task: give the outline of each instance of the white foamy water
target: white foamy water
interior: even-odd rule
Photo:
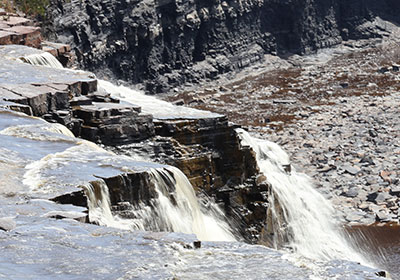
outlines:
[[[198,118],[206,118],[222,116],[218,114],[210,112],[186,107],[182,106],[177,106],[165,101],[159,99],[153,96],[147,95],[143,92],[126,87],[122,86],[117,86],[109,82],[102,80],[98,80],[99,90],[103,90],[108,93],[110,93],[112,97],[116,98],[128,103],[138,105],[142,107],[142,112],[152,114],[155,118],[160,119],[177,119],[181,118],[185,119]]]
[[[364,258],[352,248],[351,244],[346,239],[339,229],[340,225],[334,220],[334,209],[330,203],[319,193],[313,187],[310,178],[304,174],[298,173],[292,167],[290,172],[285,171],[285,167],[290,163],[288,155],[276,144],[269,141],[253,138],[246,132],[239,128],[237,131],[241,138],[242,145],[249,145],[256,153],[259,167],[266,177],[271,186],[275,201],[271,201],[271,204],[278,202],[282,208],[284,217],[287,222],[285,225],[288,229],[282,229],[278,228],[274,230],[276,236],[281,235],[283,230],[288,233],[289,245],[297,253],[305,257],[316,260],[322,260],[343,259],[360,262],[364,264],[368,264]],[[277,227],[282,226],[278,224]]]
[[[154,206],[160,219],[159,229],[168,229],[175,232],[194,233],[200,240],[219,241],[234,241],[235,238],[231,232],[229,226],[221,219],[224,217],[215,217],[211,213],[207,214],[203,213],[192,186],[186,176],[178,169],[174,167],[168,167],[163,169],[155,169],[151,172],[156,186],[156,190],[159,197],[154,202]],[[171,187],[176,188],[172,194]]]
[[[129,220],[124,220],[114,216],[111,211],[111,206],[109,192],[107,186],[103,180],[99,179],[99,180],[88,183],[81,186],[82,187],[87,198],[88,207],[89,211],[89,221],[98,225],[114,227],[127,230],[132,229],[131,224]]]
[[[20,58],[21,61],[34,65],[38,66],[42,66],[59,69],[63,69],[64,68],[60,62],[51,54],[47,52],[42,52],[44,53],[36,54],[31,54]]]
[[[139,200],[134,210],[130,213],[136,218],[130,219],[122,219],[116,216],[112,215],[109,194],[107,185],[101,180],[96,181],[80,186],[83,188],[88,199],[89,213],[89,217],[90,221],[102,225],[126,229],[156,231],[167,231],[194,234],[201,240],[208,241],[234,241],[236,240],[226,222],[223,221],[223,216],[216,217],[210,214],[203,213],[190,183],[187,178],[179,169],[170,166],[162,168],[149,170],[157,194],[157,198],[152,198],[149,204]]]

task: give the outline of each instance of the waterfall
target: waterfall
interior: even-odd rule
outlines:
[[[154,208],[159,222],[157,230],[167,230],[176,232],[191,233],[195,233],[199,239],[203,240],[222,241],[234,241],[235,239],[230,231],[229,227],[223,220],[222,216],[218,217],[210,213],[204,213],[205,211],[199,204],[193,188],[185,175],[178,169],[174,167],[168,167],[163,169],[153,169],[151,173],[155,183],[158,197],[153,203]]]
[[[240,136],[242,145],[250,146],[256,154],[258,166],[266,177],[271,186],[270,205],[270,220],[273,227],[273,242],[277,247],[282,241],[286,240],[291,248],[299,254],[307,258],[318,260],[345,259],[362,263],[367,264],[363,257],[355,251],[340,230],[340,226],[334,219],[334,207],[319,193],[312,186],[311,179],[304,174],[299,173],[293,168],[288,168],[290,165],[289,157],[278,145],[272,142],[264,140],[252,138],[248,133],[241,129],[237,129],[238,135]],[[279,207],[281,211],[276,211]],[[280,207],[276,206],[278,202]]]
[[[51,54],[47,52],[43,52],[41,53],[28,55],[20,58],[21,61],[24,62],[34,65],[39,66],[44,66],[52,68],[60,69],[64,68],[60,62]]]
[[[89,215],[89,221],[100,225],[109,226],[125,229],[156,231],[168,231],[195,234],[200,240],[217,241],[234,241],[235,237],[230,231],[228,224],[224,221],[224,217],[222,213],[218,215],[207,213],[199,204],[192,186],[185,175],[179,169],[169,166],[161,169],[153,169],[149,170],[151,180],[154,184],[157,197],[148,202],[140,201],[136,203],[130,213],[132,217],[129,219],[122,219],[112,214],[111,209],[110,198],[107,185],[102,180],[94,181],[82,186],[88,201]]]

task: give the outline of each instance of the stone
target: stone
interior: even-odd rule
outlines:
[[[201,241],[197,240],[193,242],[193,245],[195,249],[200,249],[201,247]]]
[[[69,101],[71,107],[85,105],[92,105],[93,102],[92,99],[89,98],[85,96],[78,96],[73,98]]]
[[[390,176],[392,173],[390,171],[382,170],[379,174],[380,176],[385,182],[390,183],[392,182],[392,178]]]
[[[368,130],[369,135],[374,138],[378,136],[377,132],[375,130],[369,129],[371,130]]]
[[[390,196],[390,194],[386,192],[374,192],[376,193],[372,193],[367,196],[368,197],[368,201],[371,201],[377,203],[381,203],[388,199]]]
[[[382,74],[389,72],[389,68],[387,67],[382,67],[377,71]]]
[[[380,211],[376,212],[376,217],[378,221],[387,221],[389,220],[389,216],[388,213],[387,213],[383,211]]]
[[[16,223],[13,218],[9,217],[2,217],[4,218],[0,218],[0,230],[7,231],[11,231],[16,228]]]
[[[360,163],[362,163],[370,165],[375,165],[375,163],[371,156],[364,156],[360,161]]]
[[[353,175],[357,175],[361,170],[358,166],[344,165],[343,164],[342,169],[349,174]]]
[[[365,215],[365,213],[364,212],[354,211],[346,215],[346,220],[349,222],[357,222],[361,220]]]
[[[400,185],[391,185],[390,190],[390,194],[400,197]]]
[[[185,104],[185,101],[183,99],[179,99],[179,100],[173,102],[174,105],[181,106]]]
[[[87,213],[78,212],[74,211],[52,211],[47,213],[43,216],[50,218],[59,219],[72,219],[81,222],[86,222],[88,221],[88,217]]]
[[[350,188],[347,192],[346,191],[344,195],[347,197],[349,197],[353,198],[358,196],[359,192],[357,187],[354,187]]]

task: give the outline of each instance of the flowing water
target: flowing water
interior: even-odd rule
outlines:
[[[229,227],[224,221],[224,216],[222,213],[218,216],[211,212],[206,213],[207,211],[202,208],[188,179],[180,170],[174,167],[169,166],[162,169],[155,169],[151,170],[151,176],[156,188],[158,198],[152,200],[151,207],[138,207],[134,213],[140,221],[139,229],[155,231],[167,231],[187,233],[195,233],[200,240],[225,241],[234,241],[235,238],[231,232]],[[208,203],[213,203],[209,200]]]
[[[60,62],[51,54],[47,52],[42,52],[44,53],[37,54],[33,54],[25,56],[20,58],[21,61],[34,65],[39,66],[44,66],[52,68],[60,69],[64,68]]]
[[[169,166],[167,167],[149,170],[158,197],[152,198],[150,202],[138,201],[131,213],[136,218],[130,219],[122,219],[112,214],[111,209],[110,198],[107,185],[101,180],[91,182],[81,186],[84,190],[88,201],[89,211],[89,220],[100,225],[109,226],[124,229],[154,231],[161,231],[178,232],[190,234],[195,234],[200,240],[207,241],[236,241],[235,237],[231,232],[228,224],[224,222],[224,216],[221,211],[218,217],[212,212],[205,213],[205,209],[201,208],[192,186],[187,178],[179,169]]]
[[[274,204],[279,203],[283,217],[279,217],[274,211],[270,212],[276,222],[272,225],[275,227],[273,232],[274,243],[277,247],[282,239],[287,239],[291,248],[296,252],[307,258],[319,260],[344,259],[368,264],[367,260],[354,250],[344,235],[344,232],[340,232],[339,226],[335,221],[334,209],[330,203],[319,193],[313,187],[311,181],[305,174],[297,173],[295,169],[291,167],[288,155],[275,143],[264,140],[252,138],[245,130],[239,129],[237,131],[241,138],[242,145],[248,145],[255,151],[259,167],[266,177],[271,186],[272,196],[270,202],[274,210]]]

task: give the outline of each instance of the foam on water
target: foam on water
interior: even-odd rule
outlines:
[[[126,87],[122,86],[117,86],[109,82],[102,80],[98,80],[99,89],[111,94],[112,97],[116,98],[128,103],[137,105],[141,106],[144,113],[152,114],[155,118],[162,119],[177,119],[181,118],[185,119],[198,118],[203,118],[218,117],[222,115],[214,113],[195,109],[182,106],[177,106],[165,101],[159,99],[155,97],[144,94],[143,92]]]

